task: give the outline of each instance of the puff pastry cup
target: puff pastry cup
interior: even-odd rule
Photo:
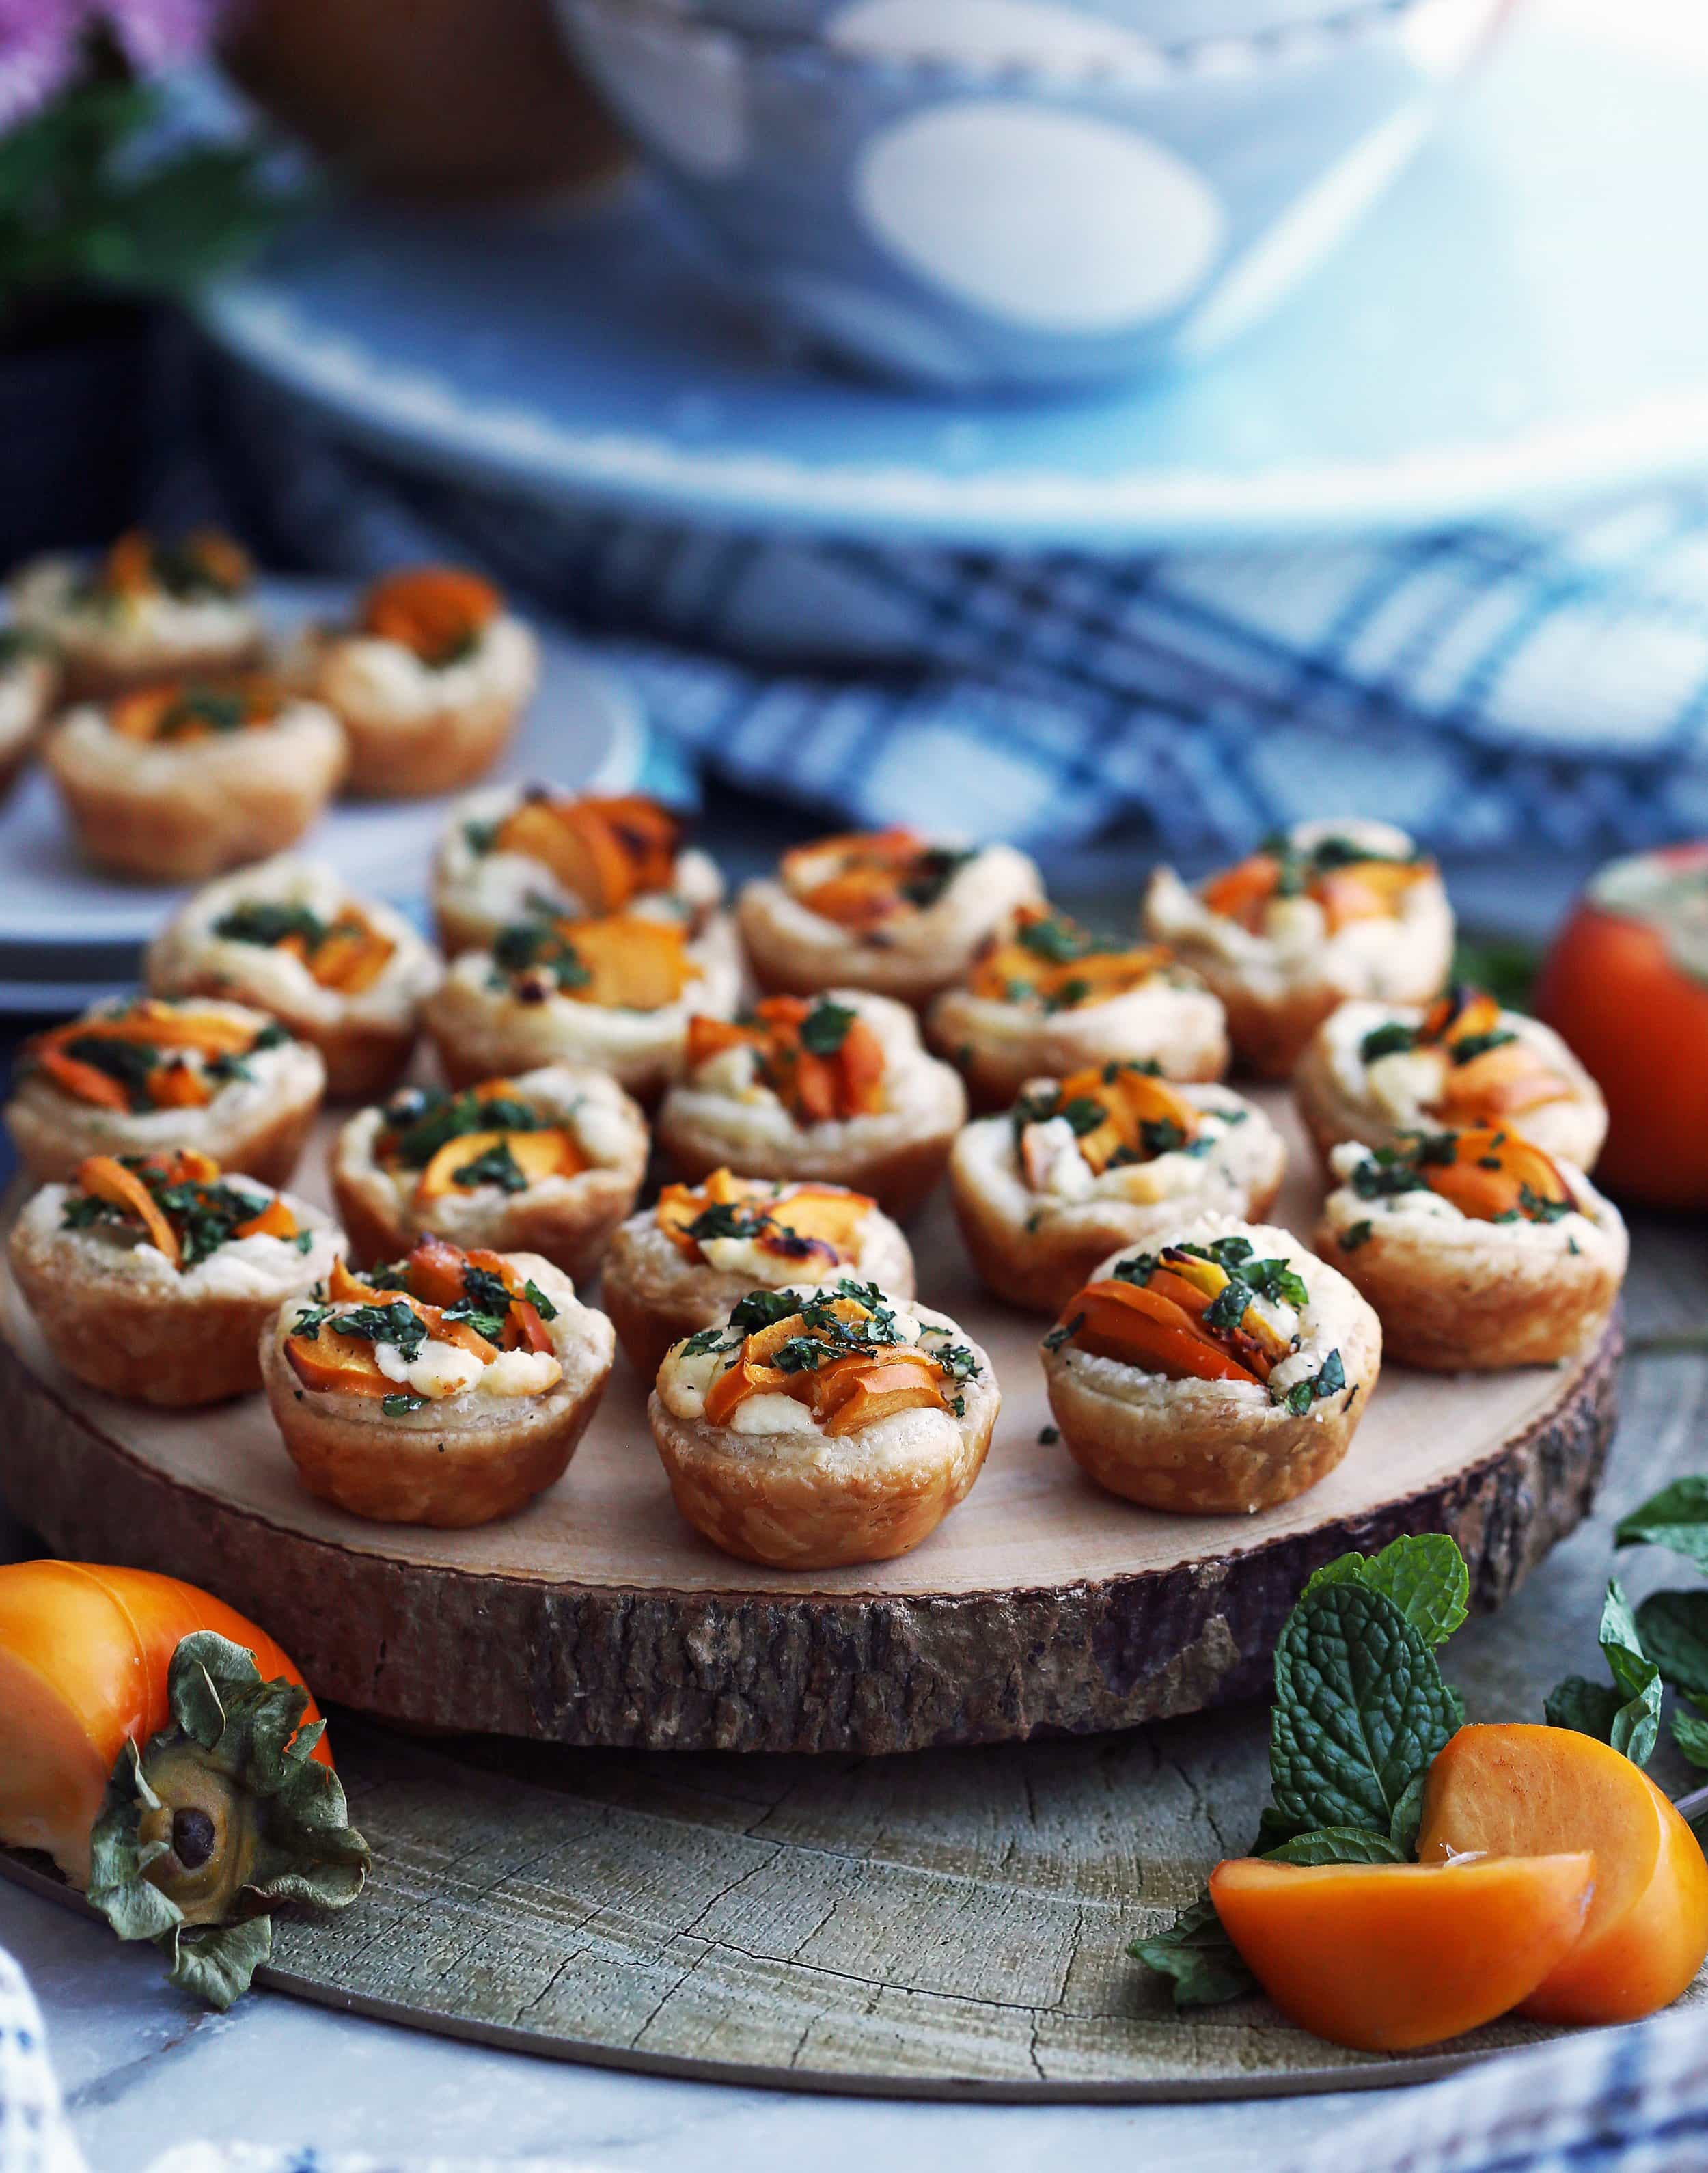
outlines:
[[[1118,1061],[1087,1068],[1061,1081],[1031,1081],[1008,1113],[974,1121],[958,1135],[949,1162],[949,1186],[957,1221],[979,1278],[996,1295],[1025,1309],[1058,1313],[1113,1248],[1145,1245],[1195,1214],[1210,1211],[1258,1219],[1274,1201],[1285,1171],[1286,1149],[1263,1111],[1223,1086],[1166,1082],[1147,1067]]]
[[[0,626],[0,796],[5,794],[32,753],[55,698],[59,673],[43,641],[19,628]]]
[[[734,1022],[697,1016],[688,1030],[682,1076],[668,1092],[657,1117],[657,1139],[682,1177],[698,1181],[721,1167],[752,1178],[824,1181],[865,1193],[899,1221],[919,1206],[940,1176],[967,1105],[956,1072],[924,1052],[913,1012],[892,999],[864,991],[838,989],[816,998],[769,997]]]
[[[1166,866],[1153,875],[1142,912],[1145,930],[1194,969],[1222,1000],[1237,1063],[1261,1077],[1286,1079],[1316,1028],[1343,1000],[1357,997],[1402,1004],[1426,1003],[1440,991],[1449,973],[1454,938],[1453,917],[1437,870],[1404,833],[1385,823],[1354,820],[1302,823],[1269,841],[1260,851],[1191,888]]]
[[[723,1325],[710,1327],[668,1351],[647,1408],[655,1437],[679,1512],[713,1544],[741,1558],[791,1569],[827,1568],[892,1558],[919,1545],[972,1488],[987,1451],[1001,1399],[988,1356],[947,1318],[867,1285],[845,1280],[811,1291],[757,1290],[741,1301]]]
[[[1156,1063],[1167,1078],[1188,1081],[1217,1080],[1226,1067],[1228,1048],[1221,1002],[1163,948],[1107,944],[1053,909],[1026,905],[1012,916],[1008,928],[983,946],[964,983],[937,996],[927,1016],[927,1038],[962,1073],[976,1110],[1005,1109],[1032,1077],[1063,1076],[1111,1060]]]
[[[649,1103],[680,1069],[691,1016],[698,1013],[726,1016],[739,1001],[741,973],[726,937],[713,923],[697,938],[680,922],[628,912],[596,919],[533,920],[507,926],[490,950],[467,952],[452,962],[443,983],[425,1006],[425,1024],[447,1076],[455,1086],[559,1062],[607,1070],[631,1094]]]
[[[904,1234],[869,1196],[833,1184],[741,1178],[719,1168],[698,1186],[668,1184],[654,1208],[634,1216],[617,1230],[604,1269],[600,1297],[628,1356],[643,1378],[654,1379],[670,1346],[705,1328],[721,1327],[742,1297],[753,1289],[800,1288],[846,1278],[876,1284],[896,1297],[911,1300],[915,1291],[914,1262]]]
[[[776,876],[749,882],[741,891],[737,919],[757,979],[768,992],[811,995],[838,987],[866,989],[920,1006],[963,977],[981,945],[1022,904],[1043,903],[1044,892],[1038,870],[1028,857],[1004,844],[970,850],[929,840],[905,827],[828,837],[784,854]]]
[[[126,1155],[182,1147],[207,1155],[223,1167],[278,1186],[288,1181],[321,1104],[326,1074],[320,1054],[260,1011],[229,1002],[138,997],[97,1005],[78,1018],[34,1038],[20,1052],[13,1093],[5,1109],[5,1121],[24,1168],[38,1182],[69,1179],[91,1154]]]
[[[508,612],[497,589],[477,575],[450,568],[423,567],[401,570],[375,581],[361,601],[354,625],[318,628],[299,641],[288,665],[295,681],[331,709],[342,725],[350,751],[347,790],[355,795],[380,798],[426,797],[467,788],[486,774],[500,757],[537,687],[538,644],[528,625]]]
[[[685,846],[686,825],[680,816],[645,795],[572,795],[538,785],[492,787],[469,795],[456,806],[436,853],[432,898],[441,943],[448,956],[471,948],[490,948],[504,926],[531,918],[596,918],[630,912],[684,924],[691,936],[700,936],[723,898],[723,877],[707,855]]]
[[[1090,1477],[1110,1491],[1153,1509],[1174,1512],[1250,1513],[1291,1499],[1317,1484],[1342,1460],[1379,1376],[1383,1340],[1378,1316],[1354,1285],[1284,1229],[1215,1215],[1183,1223],[1154,1250],[1113,1254],[1066,1306],[1043,1345],[1048,1399],[1065,1446]]]
[[[355,1261],[394,1258],[425,1234],[440,1237],[464,1248],[540,1254],[579,1283],[595,1273],[612,1233],[634,1205],[645,1171],[649,1139],[641,1111],[606,1073],[567,1065],[544,1067],[457,1092],[413,1086],[349,1119],[338,1135],[331,1166],[334,1194]]]
[[[407,1064],[418,1038],[421,1005],[443,975],[439,957],[400,914],[383,903],[357,898],[331,867],[282,856],[209,886],[187,902],[148,948],[145,972],[148,986],[157,995],[224,995],[261,1007],[321,1053],[332,1100],[360,1100],[385,1092]]]
[[[27,1201],[9,1237],[12,1270],[56,1360],[78,1378],[114,1396],[160,1406],[181,1407],[213,1403],[253,1392],[261,1385],[257,1336],[279,1305],[329,1272],[342,1241],[341,1233],[305,1202],[242,1177],[225,1175],[210,1157],[189,1151],[157,1151],[143,1156],[87,1157],[70,1184],[49,1184]]]
[[[261,1332],[262,1381],[287,1449],[307,1490],[355,1515],[377,1521],[465,1528],[514,1512],[561,1476],[602,1394],[614,1359],[614,1334],[606,1316],[578,1302],[570,1280],[539,1255],[463,1251],[431,1237],[422,1240],[406,1259],[358,1277],[337,1262],[321,1293],[287,1302]]]
[[[1386,1350],[1400,1361],[1431,1370],[1484,1370],[1565,1360],[1596,1340],[1615,1303],[1628,1260],[1628,1237],[1619,1212],[1579,1171],[1503,1129],[1479,1128],[1414,1135],[1379,1149],[1350,1141],[1334,1149],[1330,1161],[1337,1184],[1324,1203],[1315,1242],[1319,1254],[1358,1286],[1382,1318]]]
[[[1311,1040],[1294,1079],[1299,1113],[1325,1161],[1333,1146],[1349,1139],[1372,1146],[1389,1145],[1405,1132],[1496,1124],[1583,1171],[1592,1169],[1607,1130],[1607,1112],[1600,1090],[1554,1031],[1528,1015],[1502,1010],[1485,994],[1457,985],[1427,1009],[1348,1002],[1327,1020]]]
[[[92,563],[60,556],[38,559],[21,569],[8,585],[13,623],[40,639],[61,662],[67,699],[105,700],[150,682],[170,678],[226,674],[254,665],[262,655],[265,628],[253,590],[253,569],[243,548],[217,531],[199,531],[170,542],[132,531]]]
[[[93,862],[125,876],[159,882],[198,882],[294,845],[321,812],[343,777],[346,757],[342,734],[331,712],[316,702],[291,697],[271,678],[252,675],[238,678],[168,681],[67,711],[49,729],[42,756],[84,855]]]

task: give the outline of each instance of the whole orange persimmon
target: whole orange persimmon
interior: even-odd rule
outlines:
[[[1602,870],[1575,906],[1548,955],[1536,992],[1537,1013],[1560,1033],[1598,1083],[1608,1103],[1610,1129],[1595,1175],[1604,1189],[1643,1202],[1671,1208],[1708,1208],[1708,840],[1623,857]]]

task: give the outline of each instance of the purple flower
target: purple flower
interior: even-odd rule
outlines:
[[[206,48],[225,9],[221,0],[98,0],[84,10],[89,20],[105,22],[132,66],[141,73],[153,73],[196,57]]]
[[[0,0],[0,132],[8,129],[46,104],[74,73],[80,55],[80,42],[86,9],[84,0]]]

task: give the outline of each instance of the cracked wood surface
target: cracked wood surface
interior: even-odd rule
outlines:
[[[795,1576],[729,1561],[688,1530],[675,1514],[642,1415],[642,1389],[623,1361],[567,1477],[521,1515],[471,1533],[365,1524],[302,1491],[260,1398],[204,1413],[159,1413],[114,1404],[58,1375],[9,1282],[0,1284],[9,1425],[0,1432],[0,1472],[16,1510],[66,1554],[140,1561],[205,1583],[265,1624],[290,1648],[321,1696],[389,1719],[573,1744],[655,1749],[881,1753],[1101,1729],[1201,1710],[1261,1690],[1279,1624],[1310,1568],[1353,1545],[1371,1550],[1402,1531],[1448,1529],[1465,1548],[1479,1607],[1498,1605],[1586,1511],[1612,1429],[1616,1338],[1569,1368],[1452,1378],[1387,1369],[1344,1464],[1301,1500],[1251,1519],[1157,1517],[1100,1492],[1039,1432],[1049,1416],[1035,1347],[1042,1323],[1002,1308],[978,1291],[940,1200],[917,1234],[922,1291],[991,1351],[1005,1399],[989,1461],[970,1498],[925,1545],[898,1562]],[[1321,1194],[1315,1168],[1284,1096],[1264,1097],[1291,1136],[1293,1168],[1278,1218],[1308,1232]],[[312,1194],[320,1178],[316,1157],[299,1182]]]

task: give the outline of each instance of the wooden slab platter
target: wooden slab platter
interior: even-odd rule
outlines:
[[[1005,1400],[988,1465],[968,1500],[923,1547],[897,1561],[831,1572],[782,1573],[724,1557],[676,1518],[645,1423],[642,1385],[621,1357],[602,1407],[563,1480],[517,1518],[468,1532],[369,1524],[315,1501],[300,1488],[261,1398],[187,1415],[126,1406],[78,1386],[55,1368],[9,1279],[0,1290],[7,1423],[0,1430],[0,1480],[15,1512],[63,1554],[157,1567],[204,1584],[268,1626],[326,1697],[395,1721],[570,1744],[655,1749],[881,1753],[1110,1728],[1193,1712],[1261,1690],[1279,1625],[1312,1567],[1351,1546],[1370,1550],[1404,1531],[1447,1530],[1462,1544],[1479,1608],[1497,1606],[1589,1507],[1613,1426],[1617,1332],[1567,1367],[1448,1378],[1387,1368],[1343,1466],[1299,1501],[1247,1519],[1161,1517],[1101,1493],[1042,1432],[1049,1419],[1036,1350],[1042,1323],[985,1298],[973,1278],[940,1197],[914,1232],[922,1296],[956,1317],[992,1353]],[[1279,1219],[1308,1232],[1320,1192],[1311,1157],[1283,1097],[1268,1097],[1293,1154]],[[299,1173],[298,1189],[323,1198],[326,1125]]]

